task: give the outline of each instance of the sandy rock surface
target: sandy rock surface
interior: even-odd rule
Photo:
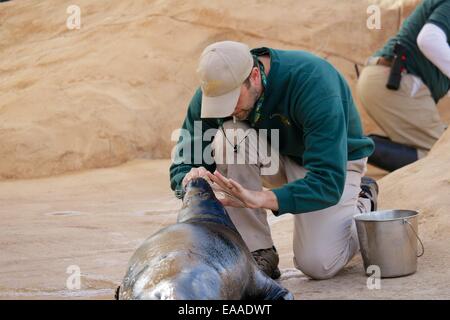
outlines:
[[[2,219],[0,226],[0,245],[2,252],[0,259],[0,299],[111,299],[114,290],[125,274],[127,263],[136,248],[149,236],[160,229],[175,222],[180,203],[169,190],[168,175],[169,160],[135,160],[119,167],[91,170],[49,178],[0,182],[0,215]],[[408,208],[421,211],[420,232],[426,248],[426,255],[419,259],[418,272],[408,277],[381,280],[381,290],[368,290],[359,253],[335,278],[324,281],[313,281],[294,268],[292,261],[292,229],[291,216],[287,215],[277,218],[270,214],[269,219],[274,240],[280,254],[281,283],[292,291],[297,299],[435,299],[450,298],[448,264],[450,260],[448,245],[450,226],[447,213],[450,208],[449,187],[450,176],[442,171],[450,162],[431,157],[428,165],[424,160],[381,180],[380,185],[382,192],[380,198],[382,208]],[[81,272],[81,290],[68,290],[67,285],[71,265],[79,267]],[[412,186],[410,175],[420,179],[423,185],[419,188]],[[448,148],[450,141],[447,136],[439,148]],[[371,168],[368,173],[380,176],[381,172]],[[421,199],[434,199],[429,202]],[[437,193],[437,187],[443,189]]]
[[[353,89],[356,77],[354,63],[363,64],[366,58],[383,44],[385,40],[397,30],[401,17],[407,15],[415,1],[381,1],[381,30],[369,30],[366,26],[368,5],[376,2],[354,0],[335,2],[331,5],[329,0],[234,1],[222,0],[108,1],[80,0],[76,2],[81,11],[81,29],[68,30],[66,22],[70,15],[66,11],[73,1],[49,0],[22,0],[2,3],[0,9],[0,146],[2,158],[0,162],[0,179],[31,178],[49,176],[83,169],[109,167],[137,158],[169,158],[173,142],[171,138],[173,130],[180,127],[189,101],[198,83],[195,72],[199,55],[205,46],[215,41],[228,39],[246,42],[252,47],[265,46],[288,49],[306,49],[328,59],[345,75]],[[370,131],[376,127],[361,111],[365,128]]]

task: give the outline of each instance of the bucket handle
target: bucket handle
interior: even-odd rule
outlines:
[[[420,244],[422,248],[422,252],[419,256],[418,254],[417,257],[421,257],[423,256],[425,251],[424,246],[420,238],[414,229],[412,225],[407,219],[403,219],[403,223],[405,224],[406,222],[410,227],[416,237],[420,243]]]

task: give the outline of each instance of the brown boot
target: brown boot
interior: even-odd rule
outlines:
[[[282,275],[278,267],[279,257],[275,247],[273,247],[265,249],[260,249],[252,252],[253,257],[255,260],[260,270],[261,270],[273,279],[277,279]]]

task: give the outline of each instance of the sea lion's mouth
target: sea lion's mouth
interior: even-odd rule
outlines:
[[[186,191],[184,199],[185,199],[185,203],[188,204],[193,198],[200,200],[200,201],[210,199],[214,193],[209,183],[206,179],[202,178],[195,178],[190,181],[189,182],[186,187]]]
[[[207,200],[211,198],[211,196],[210,192],[205,192],[194,190],[196,191],[190,190],[191,191],[187,192],[185,197],[184,202],[185,205],[189,205],[191,203],[193,199],[195,199],[199,201]]]
[[[204,192],[211,192],[212,190],[210,185],[206,178],[195,178],[191,180],[187,183],[186,190],[188,193],[190,189],[196,190],[194,189]]]

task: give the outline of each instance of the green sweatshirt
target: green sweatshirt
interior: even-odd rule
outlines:
[[[289,157],[309,171],[305,178],[294,181],[272,190],[278,199],[279,210],[273,213],[277,215],[287,213],[304,213],[323,209],[337,204],[342,196],[345,182],[347,161],[360,159],[368,156],[373,152],[374,146],[372,140],[364,136],[359,115],[352,98],[351,92],[345,80],[333,66],[324,59],[303,51],[288,51],[265,48],[251,50],[253,54],[259,55],[270,53],[271,63],[265,90],[265,97],[260,116],[253,128],[258,129],[268,129],[270,137],[270,129],[279,129],[279,153]],[[173,163],[170,168],[171,187],[179,197],[181,189],[181,182],[187,172],[193,167],[203,166],[212,173],[215,169],[215,164],[193,164],[193,155],[184,155],[181,147],[202,139],[199,135],[194,136],[194,130],[200,132],[200,127],[194,128],[194,121],[201,121],[202,133],[209,129],[219,127],[220,119],[200,119],[201,99],[201,92],[199,88],[192,99],[182,128],[190,132],[193,138],[180,137],[175,159],[178,164]],[[210,142],[205,141],[202,147],[204,151]],[[248,120],[253,120],[255,115],[252,111]]]
[[[450,0],[426,0],[417,6],[415,10],[404,22],[398,33],[387,42],[385,46],[374,54],[374,56],[382,56],[389,59],[393,57],[394,44],[399,40],[407,50],[406,68],[408,72],[421,78],[425,85],[429,88],[436,103],[450,91],[450,79],[443,73],[430,61],[425,56],[418,47],[417,40],[418,34],[426,23],[431,23],[436,25],[444,31],[450,44]]]

